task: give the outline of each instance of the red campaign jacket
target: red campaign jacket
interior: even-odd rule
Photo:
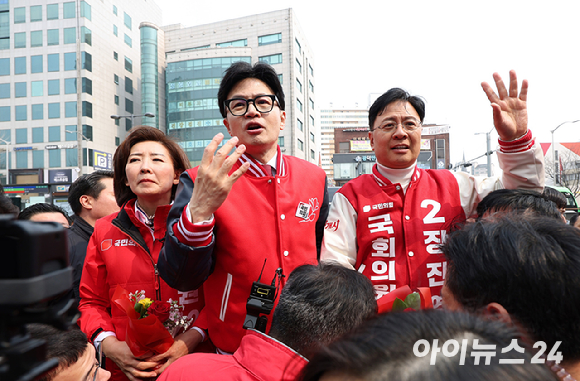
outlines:
[[[225,355],[198,353],[182,357],[175,362],[160,375],[158,381],[219,380],[260,381],[270,380],[274,381],[295,381],[308,361],[289,347],[271,337],[254,330],[248,330],[236,352],[231,356]]]
[[[356,263],[352,266],[372,281],[378,298],[399,287],[408,285],[412,288],[419,287],[430,287],[435,307],[440,304],[440,294],[446,269],[446,260],[437,245],[443,243],[452,223],[459,222],[466,218],[460,199],[458,184],[451,172],[442,170],[424,170],[416,168],[405,194],[400,184],[394,184],[380,174],[375,165],[372,175],[362,175],[344,185],[339,191],[356,212],[356,238],[357,248]],[[340,221],[329,220],[326,226],[327,232],[339,230]],[[329,259],[323,255],[322,260]]]
[[[279,163],[277,176],[269,176],[261,173],[255,161],[245,154],[234,166],[231,171],[236,171],[245,160],[252,160],[252,166],[242,177],[237,180],[227,198],[214,215],[215,222],[213,242],[208,246],[196,248],[181,244],[173,232],[190,199],[197,171],[197,167],[183,173],[168,223],[170,227],[164,253],[160,259],[160,271],[165,280],[179,289],[188,289],[187,281],[192,279],[188,274],[198,273],[200,266],[209,266],[198,262],[208,251],[212,252],[214,270],[204,283],[205,306],[202,312],[199,327],[207,329],[211,340],[217,348],[230,353],[235,351],[245,333],[243,327],[246,315],[246,305],[253,282],[258,280],[264,266],[261,282],[270,284],[277,268],[281,268],[286,277],[299,265],[317,263],[317,237],[320,242],[328,210],[325,173],[319,168],[301,159],[278,153]],[[286,284],[283,278],[281,286]]]
[[[166,218],[171,205],[157,207],[154,223],[154,233],[135,216],[135,200],[129,200],[118,214],[113,214],[97,221],[94,231],[89,242],[80,285],[81,302],[79,308],[81,314],[79,325],[91,342],[103,331],[114,331],[118,340],[125,340],[127,319],[125,314],[117,307],[111,305],[110,300],[118,284],[132,294],[137,290],[144,290],[146,297],[156,300],[166,301],[171,298],[180,302],[184,307],[184,313],[196,319],[204,304],[202,290],[194,290],[187,292],[180,292],[168,286],[157,274],[157,262],[166,231]],[[107,369],[113,372],[112,380],[126,380],[126,378],[112,361],[107,361]]]

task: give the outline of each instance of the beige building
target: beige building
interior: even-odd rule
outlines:
[[[159,94],[157,107],[161,109],[164,98],[167,105],[167,132],[178,140],[187,153],[193,166],[200,162],[205,147],[219,131],[228,136],[217,103],[217,93],[224,71],[234,62],[242,60],[253,64],[260,61],[268,62],[278,73],[284,89],[286,105],[286,126],[280,135],[279,143],[283,152],[318,164],[319,147],[315,95],[315,64],[306,38],[292,9],[277,11],[186,28],[178,24],[163,27],[166,62],[165,82],[167,94]],[[147,89],[143,88],[143,99],[150,99]]]
[[[329,183],[334,185],[334,167],[332,158],[335,153],[335,134],[334,129],[339,128],[368,129],[368,110],[356,107],[352,108],[333,108],[332,104],[327,108],[320,109],[320,130],[321,134],[320,145],[320,153],[322,168],[326,172]],[[348,146],[346,152],[350,152]]]

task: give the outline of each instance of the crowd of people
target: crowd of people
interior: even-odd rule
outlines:
[[[188,157],[176,142],[154,127],[134,127],[113,156],[114,171],[100,171],[78,178],[68,191],[73,218],[52,204],[36,204],[19,213],[18,219],[58,222],[67,228],[74,281],[69,295],[79,303],[78,328],[62,333],[47,326],[29,325],[30,334],[53,343],[49,355],[59,359],[59,367],[44,375],[44,380],[91,379],[107,380],[389,380],[571,380],[580,379],[580,323],[574,318],[580,298],[580,223],[575,215],[568,225],[564,216],[566,199],[545,185],[543,154],[528,127],[527,104],[528,81],[523,81],[519,90],[516,74],[512,71],[507,85],[494,73],[496,91],[486,82],[481,85],[491,104],[494,125],[499,136],[497,154],[502,173],[499,177],[475,177],[462,172],[422,169],[417,166],[426,102],[398,88],[389,89],[369,109],[369,139],[378,161],[370,174],[362,175],[343,186],[329,204],[325,172],[313,164],[282,153],[277,140],[286,120],[284,93],[277,74],[269,65],[238,62],[226,70],[219,89],[218,103],[230,140],[219,133],[206,148],[200,166],[191,169]],[[159,302],[169,302],[164,320],[178,311],[181,320],[189,323],[173,332],[173,339],[164,351],[134,349],[134,314]],[[377,304],[390,293],[407,286],[412,290],[428,290],[420,296],[432,309],[411,308],[378,314]],[[135,311],[127,312],[119,301],[120,289],[135,299]]]

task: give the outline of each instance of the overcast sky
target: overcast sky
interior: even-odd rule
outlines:
[[[336,106],[353,107],[356,103],[366,108],[370,93],[382,93],[392,87],[401,87],[415,95],[422,95],[427,103],[426,122],[451,125],[451,162],[460,161],[464,152],[468,160],[485,153],[486,147],[485,135],[474,136],[474,132],[486,132],[493,128],[491,107],[480,85],[482,81],[493,82],[492,73],[497,71],[507,81],[510,69],[515,69],[519,79],[527,78],[530,83],[528,96],[529,126],[540,142],[551,142],[551,131],[562,122],[580,119],[580,0],[557,1],[471,1],[401,0],[332,2],[307,0],[247,1],[218,0],[214,1],[154,0],[163,9],[163,24],[181,23],[185,26],[199,25],[292,7],[313,51],[316,83],[316,99],[320,108],[332,103]],[[580,123],[561,126],[555,134],[556,142],[580,142]],[[496,147],[497,135],[492,133],[492,148]]]

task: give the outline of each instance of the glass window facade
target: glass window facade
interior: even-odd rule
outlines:
[[[36,127],[32,128],[32,143],[41,143],[44,141],[43,130],[44,132],[43,127]]]
[[[86,52],[82,52],[81,55],[81,59],[82,69],[88,70],[88,71],[92,72],[92,55]]]
[[[27,72],[27,65],[26,58],[28,57],[15,57],[14,60],[14,74],[26,74]]]
[[[125,99],[125,111],[131,114],[132,114],[134,109],[133,108],[133,101],[126,98]]]
[[[313,142],[315,142],[315,137],[314,133],[310,132],[310,140]]]
[[[33,168],[44,168],[44,150],[33,150],[32,152],[33,164]]]
[[[0,61],[0,76],[6,76],[10,75],[10,58],[1,58]]]
[[[0,99],[5,99],[10,98],[10,93],[11,95],[10,88],[10,83],[3,83],[1,84],[0,85]]]
[[[15,120],[18,121],[26,121],[27,119],[27,105],[18,105],[20,106],[15,106]]]
[[[64,53],[64,70],[67,71],[76,70],[76,53],[72,52],[70,53]]]
[[[299,119],[297,119],[297,128],[299,131],[303,131],[303,122]]]
[[[24,7],[17,7],[19,8],[14,8],[13,12],[14,14],[14,24],[23,23],[27,22],[26,21],[26,8]]]
[[[118,85],[119,83],[119,79],[118,75],[114,74],[114,83]]]
[[[64,28],[63,31],[63,43],[66,44],[75,44],[76,42],[76,27],[72,27],[68,28]]]
[[[42,13],[42,7],[41,5],[37,5],[35,6],[31,6],[30,9],[30,20],[31,22],[42,21],[43,18]]]
[[[83,77],[82,80],[82,92],[87,94],[92,95],[92,80],[88,79],[90,78]]]
[[[66,158],[65,166],[68,167],[74,167],[78,166],[78,159],[77,148],[74,148],[70,149],[65,149],[65,160]]]
[[[282,34],[280,33],[275,33],[277,34],[272,34],[258,37],[258,44],[259,46],[277,43],[281,43],[282,41]]]
[[[6,50],[10,49],[10,36],[11,38],[10,29],[10,23],[11,25],[10,17],[10,13],[6,11],[7,12],[0,12],[0,50]],[[8,7],[8,4],[4,4],[5,7]],[[2,6],[0,3],[0,11]]]
[[[118,15],[117,7],[114,5],[113,6],[113,13],[114,15]]]
[[[48,29],[47,32],[47,44],[48,46],[59,45],[59,29]]]
[[[113,32],[115,36],[118,36],[118,27],[115,25],[113,25]]]
[[[304,151],[304,144],[302,140],[298,139],[297,140],[297,146],[299,150]]]
[[[126,77],[125,78],[125,91],[130,94],[133,94],[133,89],[132,80],[130,78]]]
[[[80,3],[81,17],[88,18],[86,19],[91,20],[91,7],[86,1],[82,0]]]
[[[184,149],[193,165],[199,164],[205,147],[217,132],[228,133],[223,124],[217,101],[217,94],[223,73],[233,62],[242,61],[251,63],[251,57],[222,57],[220,58],[207,58],[168,63],[166,72],[167,94],[167,106],[168,134],[178,140],[180,145]]]
[[[26,32],[21,32],[19,33],[14,33],[14,47],[15,49],[20,48],[26,48]]]
[[[53,150],[48,150],[49,155],[49,167],[52,168],[56,168],[61,167],[61,149],[51,149]]]
[[[15,98],[26,97],[27,95],[27,83],[25,82],[15,82],[14,85]]]
[[[31,107],[32,120],[40,120],[44,119],[43,110],[43,104],[32,104]]]
[[[275,54],[266,56],[263,56],[259,57],[259,61],[267,63],[271,65],[278,64],[282,63],[282,55],[280,52],[279,54]]]
[[[24,169],[28,168],[28,151],[24,150],[26,151],[17,151],[15,152],[16,162],[16,168],[19,169]]]
[[[65,102],[65,118],[74,117],[78,116],[77,115],[77,103],[76,101],[73,101],[69,102]]]
[[[92,45],[92,37],[91,30],[88,28],[83,26],[82,28],[81,26],[81,42],[83,43],[87,43],[88,45]]]
[[[42,73],[43,71],[43,56],[41,55],[30,56],[31,66],[31,73]]]
[[[65,94],[76,94],[77,90],[76,82],[76,78],[66,78],[64,81],[65,90]]]
[[[37,31],[31,31],[30,34],[30,41],[31,39],[30,46],[33,47],[39,47],[43,46],[43,32],[44,31],[41,30]]]
[[[131,17],[128,14],[124,12],[124,24],[130,31],[132,28],[132,21]]]
[[[119,105],[119,97],[120,96],[116,95],[114,97],[114,103],[117,105]]]
[[[126,34],[124,34],[124,42],[130,47],[132,47],[132,39]]]
[[[48,4],[47,7],[47,20],[54,20],[59,18],[59,4],[57,3],[55,4]]]
[[[71,18],[75,18],[76,16],[76,7],[75,2],[66,2],[64,3],[63,4],[63,18],[66,19]]]
[[[302,112],[303,110],[303,105],[301,101],[299,100],[301,99],[297,99],[296,102],[298,110]]]
[[[299,92],[302,93],[302,84],[298,79],[297,77],[296,82],[296,87]]]
[[[280,147],[284,147],[284,136],[279,136],[278,140],[278,144]]]
[[[52,95],[59,95],[60,93],[60,81],[59,79],[55,79],[53,80],[48,80],[47,93],[49,96]]]
[[[48,118],[51,119],[55,119],[60,118],[60,103],[56,102],[58,103],[48,103]]]
[[[76,141],[78,137],[76,131],[77,133],[77,126],[75,125],[65,125],[65,141]]]
[[[227,42],[219,43],[216,44],[216,47],[243,47],[247,46],[247,39],[241,39],[239,40],[231,41]]]
[[[132,73],[132,60],[125,56],[125,69],[131,73]]]
[[[92,103],[87,101],[83,101],[82,104],[82,116],[91,117],[92,119],[93,114],[92,107]]]
[[[295,39],[296,50],[298,51],[298,54],[301,54],[301,45],[297,39]]]
[[[298,58],[296,60],[296,69],[301,75],[302,71],[302,66]]]
[[[19,128],[15,129],[15,144],[27,144],[28,141],[27,136],[27,129],[25,128]]]
[[[50,72],[58,72],[60,69],[60,64],[59,55],[60,54],[57,53],[53,54],[48,54],[47,57],[47,71]]]
[[[113,53],[113,57],[117,62],[118,60],[118,53],[114,51]]]
[[[32,81],[31,84],[31,96],[34,97],[44,96],[43,85],[43,81]]]
[[[59,126],[52,126],[48,127],[48,141],[51,142],[57,142],[61,141],[61,127]]]
[[[6,122],[11,121],[11,111],[10,106],[0,106],[0,122]]]

